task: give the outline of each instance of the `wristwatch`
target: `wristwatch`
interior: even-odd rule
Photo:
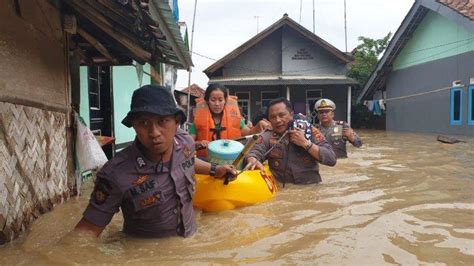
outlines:
[[[211,166],[209,174],[211,176],[215,176],[217,167],[217,164],[213,163],[211,163]]]

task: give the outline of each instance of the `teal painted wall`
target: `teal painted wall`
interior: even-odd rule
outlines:
[[[133,91],[139,87],[137,72],[135,66],[112,66],[113,86],[113,95],[114,115],[114,119],[115,143],[118,144],[134,141],[135,135],[133,128],[126,128],[121,122],[130,109],[130,104],[133,92]],[[144,73],[141,86],[146,85],[151,83],[151,77]],[[143,71],[150,74],[150,64],[143,65]]]
[[[79,109],[80,115],[84,120],[86,122],[87,126],[90,126],[89,104],[88,89],[88,68],[85,66],[81,66],[80,69],[80,104]]]
[[[468,31],[463,27],[442,16],[435,12],[429,11],[429,12],[413,34],[412,38],[408,42],[394,62],[393,69],[398,70],[428,62],[461,54],[474,50],[474,34]]]

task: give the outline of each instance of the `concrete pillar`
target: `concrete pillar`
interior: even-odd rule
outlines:
[[[348,86],[347,97],[347,122],[349,125],[350,127],[351,123],[351,86]]]

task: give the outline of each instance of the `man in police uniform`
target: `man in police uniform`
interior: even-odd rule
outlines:
[[[324,98],[319,100],[315,104],[315,108],[319,122],[316,127],[325,137],[332,146],[337,158],[347,158],[346,143],[348,140],[354,147],[362,147],[362,142],[360,138],[356,133],[346,122],[342,121],[337,121],[333,120],[335,113],[336,106],[334,102],[329,99]]]
[[[248,165],[251,169],[258,168],[263,171],[262,162],[268,159],[269,166],[272,173],[278,181],[284,183],[289,182],[297,184],[305,184],[318,183],[322,181],[319,171],[318,162],[326,165],[333,166],[336,164],[336,157],[330,145],[316,129],[312,134],[309,130],[309,137],[305,137],[305,130],[298,127],[288,131],[287,135],[283,136],[289,127],[289,123],[293,121],[294,112],[291,104],[286,98],[280,98],[270,101],[267,111],[267,117],[272,126],[272,130],[262,133],[260,141],[254,146],[246,157]]]
[[[232,166],[215,166],[194,158],[194,141],[187,133],[179,128],[180,123],[185,122],[185,113],[177,107],[171,94],[165,87],[147,85],[138,89],[133,93],[130,111],[121,123],[128,127],[133,127],[136,133],[136,138],[133,144],[120,152],[99,171],[89,204],[75,230],[82,231],[98,236],[110,221],[115,213],[121,208],[124,217],[123,232],[133,236],[144,237],[191,236],[196,230],[192,201],[195,185],[194,176],[195,172],[221,177],[228,173],[236,174]]]

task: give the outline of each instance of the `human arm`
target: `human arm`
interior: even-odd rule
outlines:
[[[257,124],[250,128],[247,126],[246,125],[242,128],[241,129],[241,133],[244,137],[245,136],[253,134],[257,134],[267,129],[271,129],[271,125],[269,121],[265,119],[261,119]]]
[[[196,149],[203,149],[207,147],[209,143],[209,141],[207,140],[197,140],[197,131],[194,123],[190,123],[189,126],[188,130],[188,134],[192,137],[195,142]]]
[[[305,138],[304,134],[304,130],[298,128],[293,129],[295,130],[290,130],[290,142],[304,149],[314,158],[321,163],[326,165],[333,166],[336,164],[336,156],[330,144],[326,140],[319,132],[320,131],[316,129],[312,129],[312,132],[314,141],[309,140]]]
[[[246,161],[247,163],[246,168],[250,170],[259,169],[263,171],[263,166],[262,162],[266,159],[265,154],[269,148],[269,137],[271,133],[267,131],[260,135],[258,141],[252,148],[249,152],[246,157]]]
[[[348,126],[347,127],[345,126],[342,133],[352,145],[356,147],[360,147],[362,146],[362,142],[360,138],[354,130]]]
[[[122,200],[123,194],[122,192],[111,177],[115,176],[111,164],[108,163],[101,169],[97,175],[94,188],[91,194],[89,203],[83,214],[83,217],[74,228],[74,231],[82,232],[94,236],[99,236],[111,220],[114,214],[119,211]]]
[[[199,174],[209,175],[211,171],[211,163],[202,160],[196,157],[195,162],[195,171],[198,175]],[[216,170],[215,176],[216,178],[220,178],[224,177],[227,173],[229,173],[235,176],[237,173],[235,167],[231,165],[217,165]]]
[[[84,218],[82,218],[75,227],[74,230],[75,231],[96,237],[98,237],[102,232],[105,228],[105,226],[98,226],[90,222]]]
[[[304,130],[299,128],[296,128],[292,130],[289,130],[290,142],[304,149],[315,159],[319,161],[320,160],[319,147],[319,146],[315,144],[310,140],[306,139],[304,135]]]

